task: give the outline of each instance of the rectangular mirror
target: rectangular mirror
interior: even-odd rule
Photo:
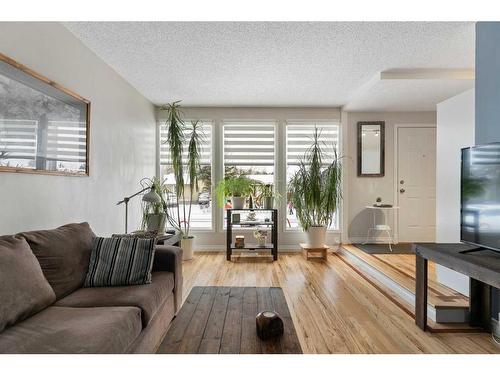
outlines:
[[[358,122],[358,176],[363,177],[380,177],[384,176],[385,152],[385,134],[384,130],[385,126],[384,122],[375,121],[373,122]]]
[[[88,176],[89,158],[89,130],[90,102],[0,53],[0,171],[7,172],[36,173],[67,175]]]

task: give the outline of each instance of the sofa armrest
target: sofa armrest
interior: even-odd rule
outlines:
[[[177,312],[181,306],[182,302],[183,274],[182,276],[182,263],[183,253],[180,247],[164,245],[156,245],[153,265],[153,271],[163,271],[172,272],[174,275],[174,292],[175,312]]]

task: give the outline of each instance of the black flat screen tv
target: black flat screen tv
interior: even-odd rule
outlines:
[[[461,241],[500,252],[500,143],[491,143],[462,149],[461,164]]]

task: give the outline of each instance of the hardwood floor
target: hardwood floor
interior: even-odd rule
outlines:
[[[343,248],[367,263],[413,293],[415,292],[415,254],[367,254],[355,246],[346,244]],[[468,308],[468,298],[461,294],[441,284],[436,281],[436,268],[434,262],[429,262],[429,289],[428,300],[429,304],[437,308],[441,307],[454,308]]]
[[[278,261],[272,262],[267,259],[245,258],[236,258],[231,262],[226,261],[223,253],[206,252],[202,253],[198,252],[192,261],[184,262],[184,299],[188,294],[193,286],[279,286],[283,289],[300,342],[304,353],[500,353],[500,347],[495,345],[489,335],[484,333],[431,333],[421,331],[405,311],[356,272],[348,262],[346,257],[335,254],[330,254],[327,261],[307,261],[300,253],[281,253]]]

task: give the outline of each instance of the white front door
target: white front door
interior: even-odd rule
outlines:
[[[397,192],[399,209],[398,220],[398,236],[400,242],[435,242],[435,223],[436,211],[435,207],[436,187],[436,129],[432,127],[399,127],[397,136],[398,160]]]

